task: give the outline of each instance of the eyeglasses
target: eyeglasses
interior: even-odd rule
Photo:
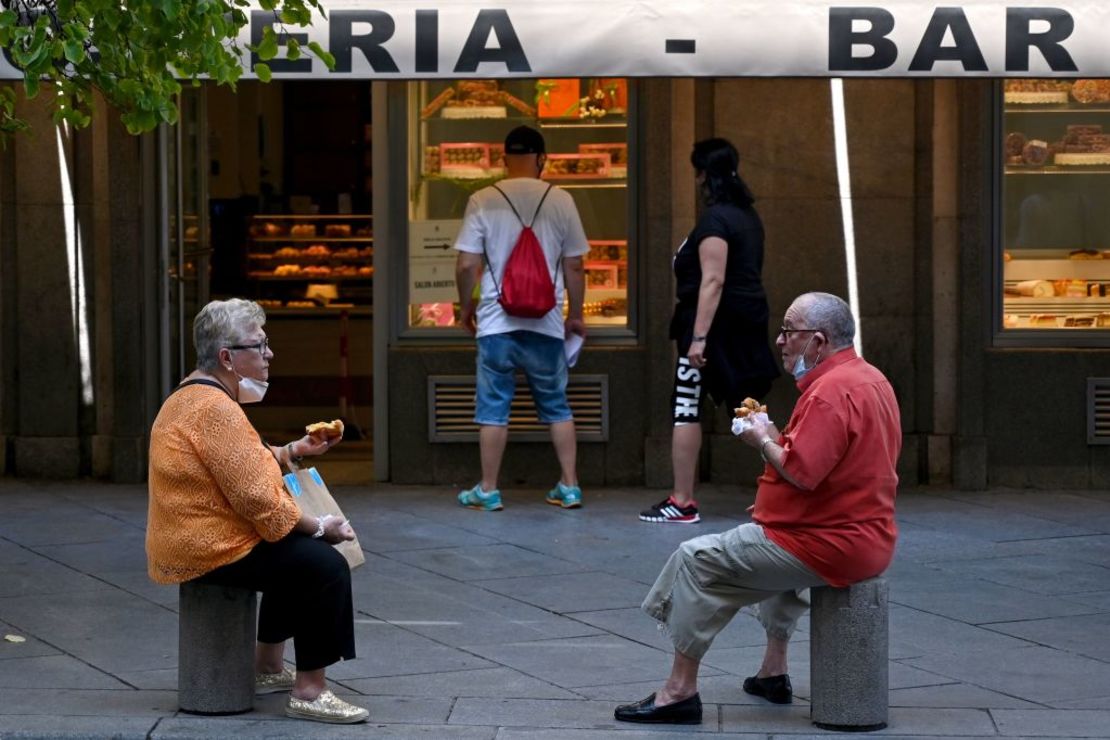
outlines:
[[[252,349],[257,351],[260,355],[264,355],[266,351],[269,347],[268,338],[263,338],[261,341],[255,344],[245,345],[230,345],[225,348],[232,350],[245,350]]]
[[[788,339],[792,333],[811,332],[815,332],[822,331],[819,329],[804,328],[796,329],[789,329],[783,326],[780,329],[780,334]]]

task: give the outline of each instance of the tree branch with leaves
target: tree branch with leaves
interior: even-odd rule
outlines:
[[[53,119],[80,128],[90,124],[96,90],[120,113],[123,124],[134,134],[152,130],[161,123],[175,124],[178,116],[177,99],[183,84],[199,85],[203,78],[234,87],[242,75],[244,55],[248,51],[259,56],[253,72],[264,82],[272,77],[267,61],[274,59],[284,44],[287,59],[296,59],[309,52],[331,69],[335,59],[315,41],[305,51],[286,31],[286,26],[310,26],[315,14],[325,17],[321,0],[95,0],[0,0],[0,49],[23,74],[22,95],[34,99],[43,83],[52,84]],[[19,86],[0,85],[0,132],[11,133],[28,128],[16,114]],[[240,43],[240,31],[250,23],[250,11],[257,9],[274,13],[274,23],[265,27],[258,45]]]

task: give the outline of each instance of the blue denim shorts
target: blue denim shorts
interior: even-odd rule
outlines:
[[[569,421],[574,417],[565,397],[568,373],[562,340],[534,332],[522,330],[478,337],[478,349],[475,423],[480,425],[503,426],[508,424],[511,404],[515,390],[515,372],[524,371],[533,397],[540,422],[547,424]]]

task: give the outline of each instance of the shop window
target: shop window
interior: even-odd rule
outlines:
[[[1052,80],[1025,79],[1002,82],[1001,191],[1001,336],[1036,344],[1077,345],[1110,342],[1110,208],[1105,207],[1110,200],[1110,80]]]
[[[633,203],[628,190],[630,156],[629,87],[626,79],[568,79],[432,81],[410,83],[408,99],[409,141],[409,202],[408,327],[420,331],[458,327],[458,307],[454,275],[455,253],[452,247],[470,194],[504,177],[503,140],[508,131],[521,124],[538,128],[545,137],[548,156],[543,178],[568,191],[576,203],[591,249],[586,257],[585,320],[593,327],[629,328],[630,265],[634,264]]]

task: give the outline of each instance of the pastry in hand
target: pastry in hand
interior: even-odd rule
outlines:
[[[734,409],[735,416],[738,418],[745,418],[752,414],[757,412],[766,413],[767,409],[766,405],[762,405],[755,399],[748,397],[743,400],[741,406]]]
[[[342,437],[344,425],[341,419],[336,419],[330,422],[317,422],[306,426],[306,431],[310,436],[314,436],[326,438],[333,438]]]

